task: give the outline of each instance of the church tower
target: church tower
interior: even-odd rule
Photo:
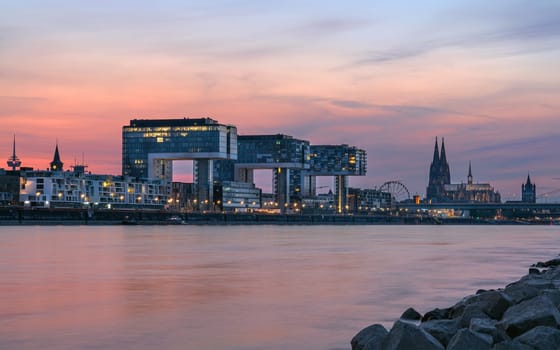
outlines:
[[[531,183],[530,175],[528,173],[527,179],[525,184],[522,184],[522,202],[531,203],[536,203],[536,185]]]
[[[467,179],[467,183],[468,185],[472,185],[473,183],[473,179],[471,165],[471,161],[469,161],[469,166]]]
[[[13,151],[12,156],[8,158],[7,165],[12,168],[12,171],[16,171],[18,167],[22,166],[21,165],[21,162],[19,158],[16,155],[16,151],[15,136],[14,134],[13,143]]]
[[[447,162],[445,149],[444,138],[442,137],[441,155],[440,158],[441,169],[441,173],[443,184],[450,184],[450,170],[448,162]]]
[[[437,138],[436,136],[433,158],[431,165],[430,164],[429,182],[426,193],[426,197],[428,200],[441,201],[445,201],[445,185],[450,183],[450,169],[446,157],[444,139],[442,138],[441,152],[439,151]]]
[[[58,146],[58,144],[57,142],[54,154],[53,160],[54,161],[50,162],[50,170],[53,171],[63,171],[63,163],[60,158]]]

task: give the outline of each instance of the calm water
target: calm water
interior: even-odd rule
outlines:
[[[560,226],[539,227],[503,226],[233,226],[130,226],[82,227],[60,226],[56,227],[0,227],[0,349],[348,349],[350,340],[357,331],[372,323],[382,323],[388,326],[410,305],[423,312],[432,308],[449,306],[460,298],[481,288],[501,287],[525,274],[530,263],[554,257],[560,252]]]

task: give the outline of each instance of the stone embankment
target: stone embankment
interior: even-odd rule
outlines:
[[[474,295],[468,296],[451,307],[432,310],[423,315],[411,308],[405,311],[389,332],[380,324],[372,325],[362,330],[351,340],[352,350],[479,350],[551,350],[560,349],[560,262],[560,258],[534,264],[529,270],[529,274],[502,289],[494,290],[480,290]]]

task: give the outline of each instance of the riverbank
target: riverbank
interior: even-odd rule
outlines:
[[[478,290],[475,295],[467,296],[453,306],[441,309],[437,308],[422,315],[412,308],[407,309],[389,331],[379,324],[375,324],[363,329],[351,340],[352,350],[474,350],[532,350],[560,349],[560,312],[558,308],[560,304],[560,258],[537,263],[529,269],[529,273],[517,281],[497,290]]]
[[[551,224],[552,222],[544,221],[532,222],[512,220],[475,219],[458,217],[442,218],[407,215],[361,215],[327,214],[276,214],[254,213],[184,213],[168,211],[150,210],[99,209],[95,210],[78,208],[35,208],[5,207],[0,209],[0,225],[107,225],[120,224],[151,225],[178,224],[205,225],[328,225],[384,225],[388,224],[403,225],[436,225],[445,224],[450,225],[543,224]]]

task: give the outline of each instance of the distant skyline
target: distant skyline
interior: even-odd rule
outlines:
[[[121,174],[121,129],[133,118],[208,117],[237,126],[239,134],[262,134],[283,133],[318,144],[349,144],[368,150],[368,176],[350,178],[351,187],[373,187],[398,178],[414,193],[425,195],[435,136],[444,137],[453,182],[466,182],[469,160],[472,164],[474,182],[490,182],[502,195],[502,200],[519,199],[521,186],[529,171],[540,195],[560,188],[560,116],[560,69],[560,1],[390,1],[290,1],[274,2],[252,1],[23,1],[4,3],[0,17],[0,150],[3,166],[12,152],[12,136],[17,135],[17,155],[25,166],[45,169],[52,158],[57,138],[66,167],[84,156],[93,173]]]

